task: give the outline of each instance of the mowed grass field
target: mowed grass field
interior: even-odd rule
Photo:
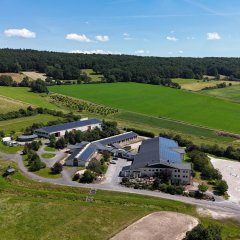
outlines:
[[[208,95],[213,96],[215,97],[224,99],[236,102],[240,102],[240,85],[236,86],[233,86],[225,88],[217,89],[202,91],[202,93]]]
[[[59,119],[59,117],[54,116],[46,114],[40,114],[38,115],[20,118],[9,120],[4,121],[0,121],[0,130],[4,131],[6,135],[7,133],[8,135],[11,131],[15,131],[16,135],[21,134],[25,128],[30,126],[34,123],[41,123],[45,124],[50,121],[53,121]]]
[[[66,239],[97,240],[108,239],[137,220],[150,213],[158,211],[171,211],[183,213],[198,217],[201,222],[205,225],[212,223],[218,224],[222,227],[224,240],[240,239],[240,224],[230,220],[226,221],[221,221],[199,216],[196,212],[195,207],[190,205],[174,201],[140,195],[97,190],[94,196],[94,201],[89,203],[84,200],[89,194],[89,189],[73,187],[68,187],[34,182],[24,177],[19,170],[13,175],[6,178],[2,178],[2,174],[9,165],[17,169],[16,163],[0,160],[0,223],[0,239],[22,239],[27,240]]]
[[[184,79],[178,78],[176,79],[172,79],[173,82],[180,84],[181,88],[186,90],[193,91],[199,91],[206,87],[211,87],[216,86],[216,84],[224,83],[225,82],[227,86],[230,82],[233,85],[239,85],[240,83],[240,82],[227,81],[219,80],[213,80],[207,81],[192,79]]]
[[[42,96],[39,94],[35,94],[37,93],[30,92],[29,88],[21,87],[0,87],[0,96],[4,96],[10,98],[8,99],[13,99],[19,101],[28,105],[39,107],[47,108],[52,109],[59,109],[57,106],[47,101],[46,96]],[[12,107],[9,107],[9,111],[12,111],[11,108]]]
[[[19,102],[15,100],[1,96],[0,97],[0,114],[9,112],[10,111],[16,111],[20,109],[21,108],[26,109],[28,105],[22,102]]]
[[[101,74],[97,74],[91,69],[83,69],[81,70],[84,74],[85,72],[89,78],[90,77],[92,81],[93,81],[97,82],[102,80],[103,75]]]
[[[133,83],[114,83],[110,84],[84,85],[64,86],[57,86],[49,87],[50,91],[102,104],[129,111],[136,112],[152,116],[173,119],[193,124],[200,125],[211,128],[219,129],[232,132],[240,133],[240,117],[239,104],[230,102],[220,99],[190,92],[161,86]]]

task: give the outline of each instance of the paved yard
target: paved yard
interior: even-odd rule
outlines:
[[[214,167],[220,171],[223,177],[223,179],[227,181],[228,185],[229,188],[228,193],[230,197],[229,200],[233,202],[240,203],[240,162],[236,161],[226,160],[210,157],[212,163]]]
[[[198,220],[191,216],[184,214],[177,213],[171,212],[156,212],[144,217],[136,222],[129,226],[125,229],[112,238],[112,240],[126,240],[124,239],[133,240],[168,240],[172,239],[177,240],[182,240],[185,236],[187,231],[189,231],[193,228],[198,224]]]

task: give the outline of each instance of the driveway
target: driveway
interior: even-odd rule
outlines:
[[[63,171],[61,178],[55,179],[44,178],[34,174],[34,173],[28,171],[23,162],[21,154],[8,154],[0,153],[1,159],[0,157],[0,161],[4,159],[7,160],[11,160],[17,163],[19,168],[23,173],[26,176],[35,181],[68,186],[88,188],[92,188],[111,191],[130,193],[138,194],[166,199],[175,200],[193,205],[216,212],[229,214],[236,219],[240,221],[240,205],[226,200],[218,202],[213,202],[186,197],[178,195],[172,195],[161,192],[145,190],[141,190],[130,188],[125,187],[118,184],[119,180],[117,176],[119,172],[119,169],[127,163],[125,160],[120,159],[119,163],[114,166],[111,166],[107,174],[106,180],[101,184],[82,184],[77,182],[73,182],[67,172]],[[112,183],[110,179],[113,179]]]

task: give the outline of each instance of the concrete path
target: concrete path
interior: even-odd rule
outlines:
[[[161,192],[128,188],[120,185],[116,179],[118,178],[118,170],[125,160],[121,161],[114,167],[110,168],[111,173],[106,173],[110,176],[113,176],[113,180],[117,176],[114,181],[110,181],[107,177],[106,181],[100,184],[82,184],[77,182],[71,181],[71,176],[69,176],[68,171],[64,170],[62,173],[62,177],[57,179],[44,178],[37,175],[33,173],[28,171],[23,162],[21,154],[8,154],[0,153],[1,158],[0,160],[11,160],[17,163],[19,168],[23,173],[26,176],[35,181],[48,183],[74,187],[91,188],[99,189],[103,190],[120,192],[131,193],[161,198],[166,199],[176,200],[182,202],[190,204],[206,209],[213,211],[218,212],[229,214],[240,221],[240,205],[226,200],[213,202],[186,197],[178,195],[172,195]]]

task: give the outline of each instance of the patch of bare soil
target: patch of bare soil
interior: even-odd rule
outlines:
[[[198,225],[198,220],[191,216],[184,214],[172,212],[156,212],[146,216],[129,226],[125,229],[112,238],[112,240],[159,240],[182,240],[185,236],[187,231],[189,231]]]

